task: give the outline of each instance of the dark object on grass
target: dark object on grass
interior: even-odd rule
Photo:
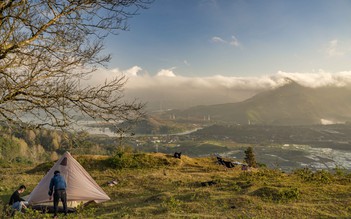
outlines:
[[[227,167],[228,168],[232,168],[236,166],[230,161],[226,161],[221,158],[222,157],[217,157],[217,160],[220,165],[223,165]]]
[[[213,181],[201,182],[201,186],[210,186],[218,184],[216,183],[218,182],[211,180]]]
[[[174,155],[175,158],[177,158],[181,159],[181,152],[177,153],[179,152],[175,152]]]

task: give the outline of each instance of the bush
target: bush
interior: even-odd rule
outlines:
[[[10,168],[11,166],[9,162],[4,160],[5,159],[0,158],[0,167],[3,168]]]
[[[298,175],[298,176],[306,182],[310,182],[320,184],[320,183],[325,184],[329,184],[334,181],[334,177],[332,173],[325,170],[321,170],[313,172],[313,171],[307,168],[303,168],[305,169],[299,169],[294,171],[294,174]]]
[[[168,210],[168,211],[173,212],[182,212],[182,208],[183,202],[180,200],[179,200],[172,196],[173,197],[171,197],[166,201],[161,204],[161,206]]]
[[[117,153],[116,155],[108,159],[107,160],[107,165],[112,168],[122,169],[123,168],[151,168],[158,167],[166,165],[168,165],[171,163],[165,158],[157,157],[142,153]]]
[[[289,201],[298,199],[300,193],[298,189],[296,188],[283,189],[279,189],[274,187],[263,187],[253,192],[253,195],[261,197],[262,199],[276,202],[280,203],[281,202],[287,202]]]
[[[90,170],[102,170],[106,169],[106,166],[110,166],[108,164],[108,160],[105,158],[98,158],[91,156],[83,156],[85,155],[76,157],[76,160],[85,168],[83,169]]]
[[[54,164],[54,162],[53,161],[49,162],[46,162],[38,165],[32,169],[25,172],[28,174],[32,174],[41,173],[45,174],[51,169]]]
[[[268,180],[275,179],[282,176],[282,172],[279,170],[270,169],[266,168],[261,168],[263,169],[259,169],[257,172],[251,171],[242,171],[239,176],[240,180],[253,181],[264,181]]]

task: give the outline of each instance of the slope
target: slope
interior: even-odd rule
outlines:
[[[209,118],[213,122],[218,122],[242,124],[262,124],[285,125],[302,125],[319,124],[323,122],[345,122],[351,120],[351,90],[346,87],[331,87],[311,88],[302,86],[291,80],[288,84],[256,95],[242,102],[236,103],[232,103],[204,106],[199,106],[180,111],[174,111],[168,112],[176,115],[178,119],[187,119],[193,121],[200,121]]]

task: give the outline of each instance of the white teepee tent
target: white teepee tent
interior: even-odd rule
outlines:
[[[58,160],[34,189],[30,194],[28,200],[27,200],[30,205],[52,205],[52,201],[49,200],[48,192],[51,179],[54,175],[54,171],[59,170],[61,175],[66,179],[67,186],[66,190],[67,196],[67,203],[68,207],[75,207],[80,204],[89,202],[93,201],[98,203],[110,200],[108,196],[83,167],[73,158],[69,152],[65,152],[62,157]]]

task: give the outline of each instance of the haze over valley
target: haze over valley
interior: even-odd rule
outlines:
[[[351,156],[351,102],[349,98],[351,91],[348,86],[327,86],[311,88],[303,86],[291,79],[285,78],[283,84],[273,89],[266,90],[240,102],[198,106],[176,110],[165,110],[149,113],[145,119],[133,125],[133,137],[126,133],[126,139],[135,149],[151,152],[157,151],[167,153],[172,153],[180,151],[189,156],[211,156],[215,154],[242,161],[244,156],[243,152],[247,146],[251,145],[257,154],[257,159],[268,166],[274,168],[278,168],[287,171],[297,168],[308,167],[314,169],[333,169],[337,167],[350,169]],[[118,137],[109,127],[96,125],[98,126],[90,126],[92,134],[108,135],[113,138]]]
[[[349,139],[345,139],[351,118],[351,71],[349,65],[351,47],[349,22],[350,18],[350,3],[346,1],[281,1],[208,1],[159,1],[139,19],[133,20],[133,30],[119,36],[119,45],[112,37],[108,42],[115,46],[106,48],[116,57],[112,59],[108,69],[98,69],[97,74],[93,74],[89,83],[98,84],[122,74],[128,77],[128,82],[125,87],[125,97],[129,100],[137,100],[144,103],[148,117],[136,124],[131,139],[150,138],[150,144],[143,149],[150,151],[160,150],[169,153],[179,149],[192,156],[202,156],[217,152],[227,156],[242,159],[242,149],[249,145],[257,149],[257,158],[270,165],[276,161],[285,168],[294,167],[301,167],[305,164],[314,168],[330,168],[334,165],[348,166],[348,153],[351,149]],[[94,127],[94,133],[106,134],[116,136],[107,126]],[[182,139],[168,145],[168,136],[177,136]],[[315,130],[301,137],[299,130],[306,129]],[[242,136],[236,135],[239,127],[247,132]],[[223,135],[228,126],[232,127],[230,135]],[[133,146],[143,148],[140,142],[133,142]],[[191,134],[175,135],[187,131],[195,131]],[[211,130],[216,133],[199,134],[207,130]],[[283,132],[278,135],[271,126]],[[150,32],[150,21],[155,28]],[[187,141],[195,136],[198,141]],[[151,138],[159,138],[159,142]],[[337,125],[340,129],[334,130]]]

